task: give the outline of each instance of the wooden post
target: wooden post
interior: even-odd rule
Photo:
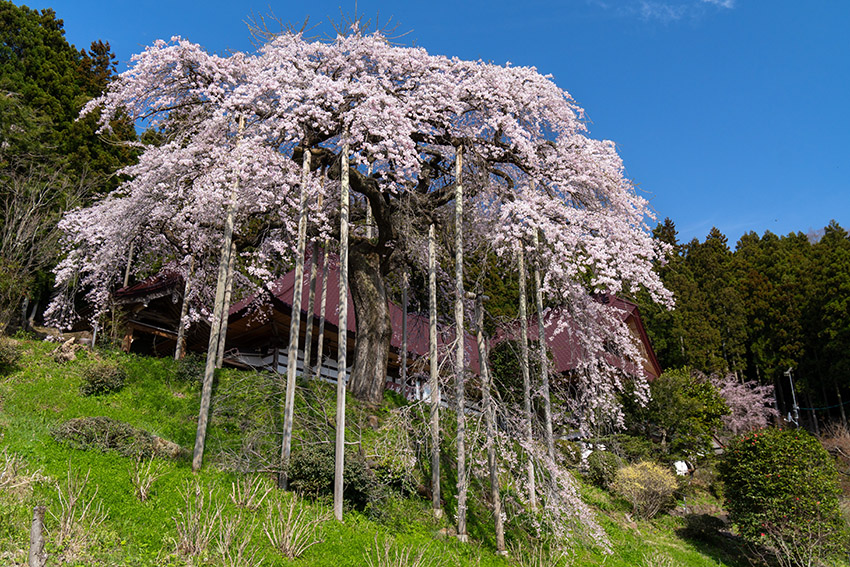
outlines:
[[[551,402],[549,390],[548,361],[545,328],[543,317],[543,302],[542,285],[540,269],[540,245],[538,231],[534,230],[534,246],[537,253],[537,260],[534,265],[534,275],[536,290],[536,310],[537,310],[541,384],[541,392],[544,404],[544,434],[548,457],[554,464],[555,458],[553,428],[551,410]]]
[[[838,405],[840,410],[841,419],[842,423],[845,428],[847,427],[847,420],[843,402],[840,390],[837,381],[833,382],[838,401]]]
[[[341,522],[343,518],[343,482],[345,429],[347,334],[348,272],[349,212],[349,146],[347,140],[343,144],[341,159],[340,234],[339,318],[337,390],[335,456],[334,495],[334,517]]]
[[[440,438],[439,409],[440,397],[438,373],[437,337],[436,324],[437,311],[436,306],[436,245],[435,226],[432,222],[429,228],[429,256],[428,261],[429,289],[429,360],[430,374],[429,378],[430,398],[431,473],[432,493],[432,506],[435,517],[440,518],[442,514],[440,488],[440,451],[439,446]]]
[[[495,527],[497,553],[503,556],[506,552],[505,548],[504,527],[501,512],[501,504],[495,448],[495,410],[490,389],[490,377],[487,359],[487,350],[483,332],[483,308],[482,301],[484,297],[480,293],[476,297],[475,316],[476,320],[476,334],[479,358],[482,394],[482,401],[486,433],[486,442],[489,477]]]
[[[126,266],[125,271],[123,283],[123,287],[127,288],[129,284],[130,272],[134,250],[134,241],[131,241],[128,253],[128,257]]]
[[[373,228],[373,219],[371,207],[368,197],[365,197],[366,216],[365,222],[366,226],[366,238],[370,240],[374,237]],[[373,162],[370,160],[368,164],[367,176],[371,178],[373,170]]]
[[[520,240],[518,252],[519,290],[519,314],[521,335],[520,340],[521,359],[520,363],[523,382],[525,432],[526,442],[528,446],[528,461],[527,465],[529,500],[529,504],[532,509],[537,507],[534,465],[531,456],[531,448],[533,444],[532,413],[529,352],[528,342],[527,300],[526,277],[526,269],[524,257],[524,244]]]
[[[235,211],[235,202],[238,185],[238,175],[232,186],[230,196],[225,215],[222,255],[219,266],[213,316],[210,332],[205,370],[202,389],[201,403],[193,455],[192,467],[194,472],[198,471],[202,465],[206,432],[208,422],[211,400],[213,379],[222,322],[222,318],[228,316],[224,311],[224,298],[230,258]],[[238,144],[244,130],[244,116],[240,116],[237,139]]]
[[[178,324],[177,337],[175,352],[175,360],[181,360],[185,355],[186,346],[185,329],[189,303],[188,298],[191,291],[191,281],[194,274],[194,257],[190,255],[189,269],[185,283],[183,296],[181,304],[181,311]]]
[[[311,363],[312,347],[312,335],[314,316],[316,286],[317,282],[318,254],[318,242],[314,238],[311,244],[311,259],[309,281],[307,308],[307,314],[304,347],[304,363],[302,375],[306,380],[312,377]]]
[[[232,294],[233,278],[236,254],[236,248],[235,243],[232,243],[228,262],[228,272],[225,289],[224,302],[222,309],[222,319],[216,358],[216,368],[222,368],[226,340],[227,330],[229,322],[229,312]]]
[[[323,359],[324,337],[324,333],[326,317],[327,291],[327,284],[329,268],[329,241],[325,237],[323,248],[322,286],[321,291],[319,325],[317,340],[317,354],[316,352],[317,363],[315,373],[316,379],[320,379]]]
[[[34,511],[30,534],[30,544],[28,556],[28,567],[43,567],[46,563],[47,557],[44,551],[45,543],[43,532],[43,528],[44,518],[46,510],[46,506],[35,506]]]
[[[401,347],[400,370],[400,378],[403,389],[407,387],[407,346],[408,292],[408,274],[406,270],[403,274],[402,287],[402,330]]]
[[[455,368],[457,436],[457,539],[462,542],[468,541],[466,516],[467,512],[467,491],[468,491],[465,455],[465,365],[464,320],[463,249],[463,222],[462,147],[456,149],[455,194],[455,301],[454,309],[456,333]]]
[[[295,268],[291,317],[288,351],[288,359],[285,390],[284,421],[279,479],[279,487],[286,490],[288,483],[287,472],[290,459],[294,409],[294,401],[300,328],[300,321],[302,297],[304,262],[304,256],[306,245],[307,205],[308,186],[310,170],[311,152],[309,148],[305,147],[303,153],[300,200],[300,208],[296,249]]]

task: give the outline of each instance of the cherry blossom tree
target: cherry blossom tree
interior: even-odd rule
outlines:
[[[312,235],[338,238],[340,149],[348,143],[351,153],[352,222],[362,222],[369,208],[375,232],[351,234],[349,274],[357,328],[354,366],[349,386],[355,397],[376,403],[382,399],[391,332],[386,281],[402,265],[426,268],[428,225],[451,234],[457,150],[464,151],[464,239],[471,248],[487,239],[497,254],[509,256],[539,233],[540,247],[527,247],[524,254],[542,268],[541,289],[549,302],[567,305],[579,324],[567,330],[586,355],[581,367],[593,407],[610,407],[622,375],[604,348],[613,344],[622,357],[637,361],[642,358],[626,326],[614,310],[591,299],[593,292],[628,293],[645,288],[656,301],[669,303],[671,298],[651,269],[662,252],[649,236],[647,202],[635,193],[612,142],[589,138],[579,106],[549,78],[532,68],[495,65],[428,54],[424,49],[391,45],[380,33],[364,34],[356,31],[329,41],[309,41],[295,32],[274,37],[255,54],[212,55],[182,38],[157,42],[138,55],[105,95],[87,105],[85,113],[100,108],[103,128],[121,111],[165,133],[165,143],[145,149],[139,164],[123,171],[131,179],[98,205],[72,213],[64,222],[70,254],[57,270],[58,283],[81,282],[94,304],[105,306],[109,290],[126,259],[130,238],[137,238],[138,270],[185,264],[190,255],[196,259],[197,282],[210,282],[222,240],[222,217],[236,178],[234,239],[239,255],[239,285],[266,286],[293,263],[300,187],[299,167],[304,150],[313,154],[308,188]],[[235,145],[236,116],[246,117],[239,147]]]

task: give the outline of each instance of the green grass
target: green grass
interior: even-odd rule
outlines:
[[[87,534],[87,547],[67,559],[69,565],[186,565],[186,559],[175,555],[176,522],[185,506],[184,494],[196,481],[228,518],[239,511],[228,497],[239,468],[262,468],[262,462],[275,463],[278,440],[274,432],[280,430],[280,384],[274,379],[253,373],[224,370],[218,378],[203,471],[193,475],[186,455],[177,460],[158,459],[164,475],[155,482],[149,501],[139,502],[130,479],[135,460],[112,452],[72,449],[52,439],[50,429],[71,418],[106,415],[175,442],[190,451],[194,441],[199,399],[198,381],[179,377],[174,361],[103,352],[97,356],[116,359],[128,373],[127,383],[120,392],[87,398],[80,394],[81,370],[93,361],[93,355],[81,352],[78,360],[59,365],[49,356],[54,344],[22,340],[17,344],[22,354],[16,366],[0,376],[0,450],[20,457],[26,465],[19,478],[32,477],[29,486],[0,490],[0,564],[24,564],[33,506],[44,503],[54,515],[61,509],[55,485],[66,480],[69,469],[76,475],[91,474],[85,497],[100,503],[107,514],[105,522]],[[487,511],[479,500],[471,499],[470,531],[475,540],[466,545],[441,535],[451,520],[433,519],[427,499],[394,495],[377,508],[346,511],[345,522],[323,521],[317,535],[322,543],[312,546],[295,564],[338,567],[366,565],[366,556],[387,541],[398,549],[424,550],[430,564],[496,567],[517,564],[496,555]],[[727,541],[692,542],[682,537],[683,519],[665,515],[652,521],[630,521],[626,504],[597,488],[582,486],[583,498],[595,508],[613,546],[612,556],[584,543],[573,545],[570,565],[643,566],[657,553],[667,554],[677,565],[738,567],[747,564]],[[324,437],[332,430],[333,388],[314,384],[300,388],[294,446]],[[383,408],[364,407],[348,399],[349,441],[359,441],[365,453],[373,452],[384,433],[367,426],[371,415],[383,423],[402,401],[390,396]],[[262,528],[276,502],[288,503],[289,495],[276,490],[258,512],[243,512],[246,527],[254,520],[250,543],[267,566],[292,564],[274,552]],[[532,540],[523,530],[508,523],[509,543],[527,548]],[[328,500],[306,503],[308,515],[328,514]],[[58,521],[48,513],[48,538],[55,537]],[[220,565],[213,556],[194,560],[194,565]],[[64,551],[52,545],[55,565]],[[451,467],[444,467],[450,485]]]

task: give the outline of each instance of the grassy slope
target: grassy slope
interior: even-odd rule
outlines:
[[[69,467],[79,475],[91,471],[87,494],[102,502],[108,516],[102,526],[88,532],[88,547],[77,552],[71,564],[136,565],[174,565],[187,563],[175,555],[176,519],[185,507],[182,492],[196,479],[229,516],[237,511],[228,498],[235,476],[218,468],[216,456],[239,444],[240,429],[234,418],[214,417],[209,433],[207,466],[198,476],[192,474],[187,459],[162,462],[164,476],[155,482],[152,498],[143,504],[136,499],[130,479],[133,459],[106,452],[74,450],[59,444],[50,437],[50,428],[75,416],[109,416],[191,448],[193,444],[199,399],[197,384],[176,381],[173,361],[113,354],[129,372],[128,384],[122,391],[105,396],[85,398],[79,394],[81,368],[92,360],[85,354],[76,361],[58,365],[49,355],[54,345],[20,340],[23,355],[16,368],[0,378],[0,449],[21,456],[29,472],[41,471],[43,478],[36,477],[29,487],[0,491],[0,563],[24,564],[33,505],[45,503],[53,514],[59,510],[55,481],[67,478]],[[304,565],[343,567],[366,565],[366,554],[374,553],[375,541],[389,541],[398,549],[424,549],[428,559],[446,565],[503,566],[512,562],[495,555],[490,542],[464,545],[437,537],[447,521],[432,520],[427,502],[415,498],[402,502],[399,509],[379,523],[361,512],[348,511],[343,525],[329,520],[319,528],[322,542],[310,548],[297,563]],[[615,550],[612,558],[589,546],[575,545],[571,564],[623,566],[654,563],[650,559],[663,552],[679,565],[708,566],[746,564],[721,549],[729,544],[693,544],[676,535],[682,520],[666,515],[652,522],[630,522],[623,504],[603,491],[584,486],[584,497],[597,509]],[[258,523],[251,541],[268,566],[289,564],[273,552]],[[245,380],[245,374],[223,372],[221,382]],[[328,508],[320,504],[310,504],[308,513],[316,514]],[[355,403],[351,404],[352,422],[362,418]],[[55,534],[57,521],[48,514],[47,528]],[[286,501],[289,496],[275,492],[270,499]],[[472,518],[473,523],[486,526],[486,518]],[[268,507],[255,514],[260,522]],[[524,543],[514,534],[514,544]]]

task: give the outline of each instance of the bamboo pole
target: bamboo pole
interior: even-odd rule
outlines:
[[[540,245],[538,231],[534,230],[534,246],[537,253],[537,261],[534,266],[534,275],[536,290],[536,305],[538,325],[541,389],[544,405],[544,434],[548,457],[553,463],[555,459],[553,427],[552,421],[550,391],[549,390],[548,361],[545,328],[543,317],[543,302],[542,285],[540,269]]]
[[[343,482],[344,460],[346,384],[348,276],[349,214],[349,146],[347,140],[343,146],[341,157],[340,235],[339,317],[337,389],[335,455],[334,496],[334,517],[341,522],[343,518]]]
[[[311,155],[310,149],[305,147],[303,152],[298,233],[297,237],[292,307],[289,339],[284,412],[284,422],[279,479],[279,487],[285,490],[288,486],[288,469],[290,458],[294,408],[295,389],[300,328],[300,321],[302,297],[304,262],[304,256],[306,244],[307,202]]]
[[[482,300],[486,298],[479,293],[476,297],[475,315],[476,323],[476,334],[480,369],[483,411],[485,420],[487,459],[488,463],[490,487],[495,527],[497,553],[503,556],[506,552],[505,548],[504,529],[501,508],[500,488],[498,479],[495,446],[495,410],[490,389],[490,375],[487,360],[487,349],[483,333],[483,309]]]
[[[188,299],[191,291],[191,282],[194,272],[194,257],[190,255],[189,270],[184,285],[184,291],[181,304],[181,310],[179,320],[174,360],[181,360],[185,355],[186,344],[185,333],[185,326],[188,313],[188,309],[189,303]]]
[[[438,371],[437,336],[436,323],[437,312],[436,305],[436,243],[435,226],[432,222],[429,228],[428,248],[429,252],[428,263],[429,285],[429,360],[430,374],[429,378],[430,398],[430,412],[431,462],[432,506],[434,515],[438,518],[442,517],[440,486],[440,451],[439,446],[440,438],[439,409],[440,397]]]
[[[222,310],[222,319],[216,358],[216,368],[222,368],[224,354],[226,341],[227,330],[229,322],[229,310],[232,296],[233,278],[236,254],[236,247],[235,243],[231,243],[231,247],[228,264],[228,272],[225,289],[224,302]]]
[[[523,244],[520,240],[518,251],[519,293],[520,342],[521,358],[520,363],[523,382],[523,393],[526,442],[528,446],[528,461],[527,465],[529,504],[532,509],[537,507],[534,465],[530,453],[533,443],[532,414],[530,370],[528,339],[527,303],[526,272]]]
[[[213,316],[211,327],[202,390],[200,410],[193,453],[192,469],[195,473],[201,468],[212,393],[212,386],[220,332],[222,323],[225,290],[230,262],[230,255],[234,224],[236,193],[239,185],[238,174],[232,185],[225,216],[222,254],[219,266]],[[237,147],[244,131],[244,116],[240,115],[237,138]]]
[[[306,325],[304,347],[304,363],[302,376],[308,379],[312,376],[311,364],[312,346],[312,336],[314,316],[316,287],[317,283],[318,253],[318,243],[316,239],[313,239],[311,245],[311,259],[309,281]]]
[[[465,369],[464,326],[463,243],[463,223],[462,147],[458,146],[456,156],[455,184],[456,182],[455,201],[455,302],[454,306],[456,337],[455,367],[457,432],[456,436],[457,450],[457,535],[459,541],[464,542],[468,541],[466,516],[467,512],[467,492],[468,488],[466,471],[465,446],[466,421],[465,417]]]

